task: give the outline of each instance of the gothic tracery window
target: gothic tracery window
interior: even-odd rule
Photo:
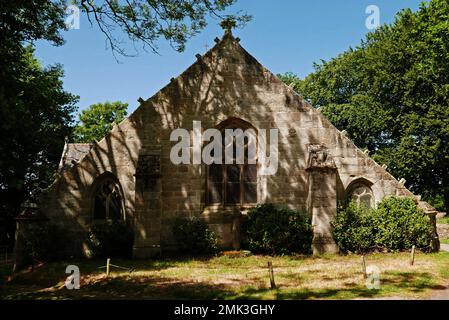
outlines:
[[[374,196],[372,191],[370,187],[363,183],[357,182],[351,187],[350,188],[348,194],[348,200],[351,200],[355,202],[358,206],[362,205],[366,207],[367,208],[373,208],[374,206]]]
[[[248,164],[248,139],[245,137],[245,147],[244,164],[231,164],[212,164],[208,166],[207,175],[207,199],[209,204],[236,205],[252,204],[257,203],[257,164]],[[224,142],[224,129],[235,129],[239,128],[245,131],[248,127],[237,126],[234,124],[221,128]],[[235,161],[236,158],[236,149],[234,140],[233,157]],[[222,153],[224,158],[225,153],[224,148]],[[223,157],[223,163],[225,162]]]
[[[93,206],[93,218],[97,220],[115,220],[122,219],[123,215],[123,211],[122,198],[118,182],[111,177],[107,177],[105,178],[101,178],[94,191],[93,198],[94,203]]]

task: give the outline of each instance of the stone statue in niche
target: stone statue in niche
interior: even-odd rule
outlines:
[[[156,191],[157,183],[161,175],[160,155],[141,155],[139,158],[135,176],[136,176],[136,181],[141,192],[151,192]]]

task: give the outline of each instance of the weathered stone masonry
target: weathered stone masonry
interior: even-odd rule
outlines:
[[[407,196],[418,199],[382,167],[377,164],[354,145],[346,135],[338,130],[323,116],[276,77],[240,46],[239,41],[228,32],[217,44],[183,73],[152,97],[143,101],[133,114],[112,129],[111,133],[97,143],[82,148],[71,155],[67,154],[75,145],[67,144],[59,176],[42,197],[40,204],[42,212],[54,223],[62,225],[73,237],[73,252],[86,254],[90,251],[83,238],[87,229],[95,220],[93,214],[96,188],[99,180],[109,177],[120,186],[115,191],[122,200],[124,217],[133,223],[135,230],[134,256],[140,258],[152,257],[163,251],[176,249],[172,228],[173,221],[178,217],[200,216],[218,233],[222,248],[238,248],[240,244],[239,225],[241,217],[252,204],[224,205],[209,203],[206,187],[207,169],[206,165],[173,165],[169,158],[170,150],[174,143],[169,140],[171,131],[177,128],[192,130],[192,121],[202,121],[203,130],[219,126],[224,123],[246,123],[257,130],[279,128],[279,168],[276,175],[268,176],[257,175],[257,202],[270,202],[308,212],[312,219],[314,227],[313,251],[317,253],[337,251],[331,232],[330,220],[336,215],[337,203],[352,195],[349,191],[364,186],[367,191],[360,191],[361,200],[377,202],[387,195]],[[427,212],[431,215],[433,210],[429,205]]]

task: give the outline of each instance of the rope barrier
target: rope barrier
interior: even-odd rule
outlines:
[[[114,264],[109,263],[109,267],[114,267],[120,269],[126,270],[130,272],[131,273],[135,271],[135,268],[131,268],[119,266]],[[102,266],[98,267],[98,269],[102,269],[106,268],[107,270],[108,266],[107,264],[106,266]]]

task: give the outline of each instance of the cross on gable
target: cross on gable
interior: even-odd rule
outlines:
[[[237,25],[235,18],[231,16],[228,16],[220,22],[220,26],[222,27],[225,32],[225,34],[230,34],[232,33],[232,29],[236,27]]]

